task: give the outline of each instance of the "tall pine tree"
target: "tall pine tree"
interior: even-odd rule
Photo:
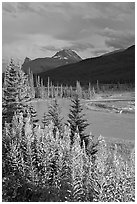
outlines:
[[[28,79],[24,72],[22,71],[20,67],[15,65],[12,59],[10,63],[10,64],[7,68],[5,74],[3,89],[3,96],[2,100],[3,110],[2,117],[3,115],[3,124],[6,122],[10,123],[14,114],[14,112],[18,110],[19,111],[23,112],[28,105],[27,104],[28,101],[30,101],[29,88]]]
[[[86,128],[89,124],[88,124],[86,119],[84,118],[84,114],[82,114],[82,110],[83,110],[81,105],[80,102],[80,101],[77,94],[76,94],[74,99],[72,99],[72,103],[73,103],[71,106],[70,112],[68,116],[69,117],[68,121],[70,125],[71,133],[71,144],[75,143],[74,142],[74,136],[77,131],[78,131],[78,132],[80,136],[81,142],[81,147],[83,142],[83,141],[86,137],[86,136],[85,132],[84,132]]]
[[[31,72],[30,67],[29,69],[28,80],[30,88],[30,92],[31,98],[35,98],[35,92],[34,81],[34,77],[32,71]]]
[[[61,135],[62,133],[62,128],[63,130],[62,123],[62,118],[60,116],[60,109],[56,99],[54,101],[53,99],[53,103],[49,106],[48,114],[46,115],[44,115],[43,119],[42,123],[43,121],[44,126],[46,125],[46,121],[47,121],[47,125],[51,123],[52,122],[54,127],[53,130],[54,137],[56,137],[56,135],[57,129]]]

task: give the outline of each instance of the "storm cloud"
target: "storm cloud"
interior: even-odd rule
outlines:
[[[86,58],[99,54],[99,50],[113,51],[114,49],[125,48],[135,43],[135,2],[2,2],[2,32],[3,36],[2,41],[3,45],[2,46],[3,58],[8,59],[12,57],[22,59],[27,56],[31,58],[51,56],[57,51],[61,49],[68,48],[75,50],[82,58]]]

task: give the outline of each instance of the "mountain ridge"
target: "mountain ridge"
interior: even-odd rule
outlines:
[[[97,57],[85,59],[74,64],[67,65],[59,67],[56,68],[39,74],[43,79],[46,83],[48,76],[55,83],[71,84],[71,85],[75,83],[78,79],[83,85],[89,83],[87,82],[96,83],[96,80],[98,80],[102,83],[115,83],[119,82],[122,83],[126,83],[135,82],[135,45],[133,45],[119,52],[115,52],[108,55],[102,55]]]
[[[69,49],[63,49],[55,54],[54,56],[50,57],[41,58],[37,58],[33,60],[27,60],[27,62],[24,61],[23,65],[22,63],[22,68],[26,74],[27,72],[28,74],[29,69],[35,74],[43,72],[48,70],[51,69],[67,64],[75,63],[83,59],[75,53],[77,52],[75,52]],[[30,59],[26,57],[25,59]]]

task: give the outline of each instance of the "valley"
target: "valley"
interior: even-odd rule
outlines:
[[[128,141],[132,141],[131,142],[135,140],[135,114],[126,113],[122,113],[111,111],[106,111],[106,109],[100,109],[96,110],[94,107],[90,108],[86,105],[88,105],[90,100],[84,100],[82,99],[81,101],[83,109],[83,113],[85,114],[85,117],[88,121],[89,125],[86,130],[88,134],[91,133],[96,136],[102,135],[104,137],[112,141],[116,139],[116,140],[124,142]],[[44,114],[45,113],[43,112],[48,113],[48,108],[50,104],[52,99],[47,100],[45,99],[35,99],[33,103],[32,103],[37,111],[39,120],[41,121]],[[69,108],[70,110],[71,101],[72,100],[68,99],[63,98],[65,99],[58,99],[58,101],[61,111],[61,117],[63,117],[63,122],[66,122],[68,118]],[[128,97],[128,101],[122,101],[122,104],[125,108],[125,102],[127,105],[129,101],[130,102],[134,100],[134,93],[126,92],[124,93],[116,94],[111,94],[111,96],[110,100],[112,100],[112,98],[117,99],[117,103],[119,102],[118,99],[122,100],[122,98],[124,99]],[[95,102],[99,103],[99,101],[104,100],[104,95],[96,95],[96,99],[92,100],[93,101],[97,101]],[[108,96],[105,100],[109,100]]]

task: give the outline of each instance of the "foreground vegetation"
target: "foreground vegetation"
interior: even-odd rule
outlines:
[[[134,201],[135,197],[135,171],[134,167],[135,163],[134,158],[134,149],[129,155],[126,161],[117,150],[117,144],[112,150],[106,143],[103,137],[95,139],[90,136],[88,145],[85,147],[84,141],[82,149],[80,143],[80,138],[78,133],[75,134],[73,146],[70,139],[71,132],[69,127],[65,125],[62,136],[57,130],[55,137],[53,130],[54,126],[52,123],[44,129],[38,128],[32,128],[32,124],[27,122],[24,127],[23,118],[19,115],[15,115],[13,119],[13,126],[10,130],[10,127],[6,126],[3,133],[3,201],[27,201],[25,202],[50,201],[54,202],[57,201],[90,201]]]
[[[37,114],[33,107],[28,102],[33,96],[32,88],[29,79],[23,73],[19,67],[14,67],[13,61],[8,68],[6,74],[4,86],[3,101],[3,109],[2,162],[3,180],[2,197],[4,202],[62,202],[69,201],[78,202],[76,201],[90,202],[99,201],[97,202],[135,201],[135,150],[128,149],[125,157],[117,144],[109,145],[102,136],[97,138],[91,135],[85,134],[85,128],[89,125],[84,117],[77,91],[77,96],[73,99],[69,115],[67,124],[63,124],[60,115],[57,100],[50,105],[48,114],[44,114],[42,121],[44,128],[38,124]]]

